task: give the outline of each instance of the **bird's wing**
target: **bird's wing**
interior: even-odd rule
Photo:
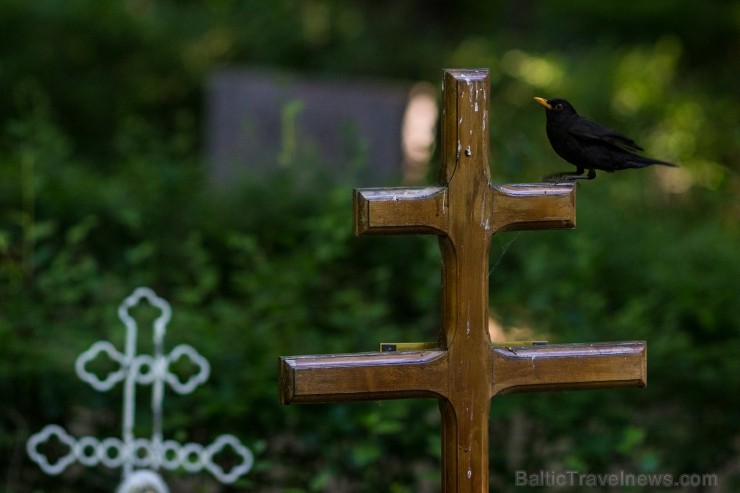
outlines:
[[[642,151],[643,149],[631,139],[615,131],[600,125],[585,118],[581,117],[568,129],[570,133],[577,137],[591,140],[595,140],[606,143],[629,150]]]

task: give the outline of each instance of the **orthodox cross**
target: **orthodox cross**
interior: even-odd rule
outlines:
[[[492,346],[488,330],[489,247],[492,235],[501,231],[575,228],[575,189],[573,184],[491,185],[488,162],[488,70],[448,70],[444,71],[440,186],[420,188],[355,189],[354,194],[354,234],[435,234],[439,239],[442,261],[442,318],[438,347],[408,351],[281,357],[279,361],[281,403],[285,404],[426,397],[437,398],[442,416],[442,489],[443,493],[489,491],[489,414],[491,397],[515,392],[616,387],[646,386],[646,344],[642,342],[517,346]]]

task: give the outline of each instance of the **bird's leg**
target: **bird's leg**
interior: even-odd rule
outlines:
[[[558,173],[546,176],[544,180],[548,182],[560,183],[561,182],[568,182],[585,179],[586,180],[591,180],[595,179],[596,175],[595,169],[590,168],[588,174],[584,176],[584,169],[578,166],[576,173],[566,172]]]
[[[569,172],[562,172],[549,175],[544,178],[544,181],[554,183],[558,183],[575,181],[581,179],[592,179],[585,175]]]
[[[572,180],[572,177],[577,176],[576,174],[569,172],[560,172],[562,173],[557,173],[545,176],[542,181],[553,183],[558,183]]]

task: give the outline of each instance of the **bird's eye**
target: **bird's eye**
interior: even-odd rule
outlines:
[[[559,103],[557,105],[556,103],[555,109],[559,111],[563,109],[563,105]]]

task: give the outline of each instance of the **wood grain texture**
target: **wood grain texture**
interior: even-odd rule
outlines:
[[[494,348],[494,355],[491,393],[492,396],[514,393],[557,390],[577,390],[597,388],[634,387],[645,387],[647,383],[646,358],[646,343],[642,342],[612,343],[535,346],[512,348]]]
[[[642,342],[515,347],[492,347],[488,331],[489,249],[492,235],[501,231],[575,228],[575,185],[534,184],[493,185],[490,180],[488,148],[488,73],[484,70],[445,70],[443,79],[440,186],[413,188],[360,189],[354,191],[354,231],[356,235],[399,234],[433,234],[438,236],[442,265],[441,324],[438,348],[411,351],[284,357],[279,359],[280,397],[283,404],[358,400],[430,397],[438,399],[442,420],[442,492],[447,493],[488,491],[489,415],[491,398],[508,393],[646,385],[646,345]]]

